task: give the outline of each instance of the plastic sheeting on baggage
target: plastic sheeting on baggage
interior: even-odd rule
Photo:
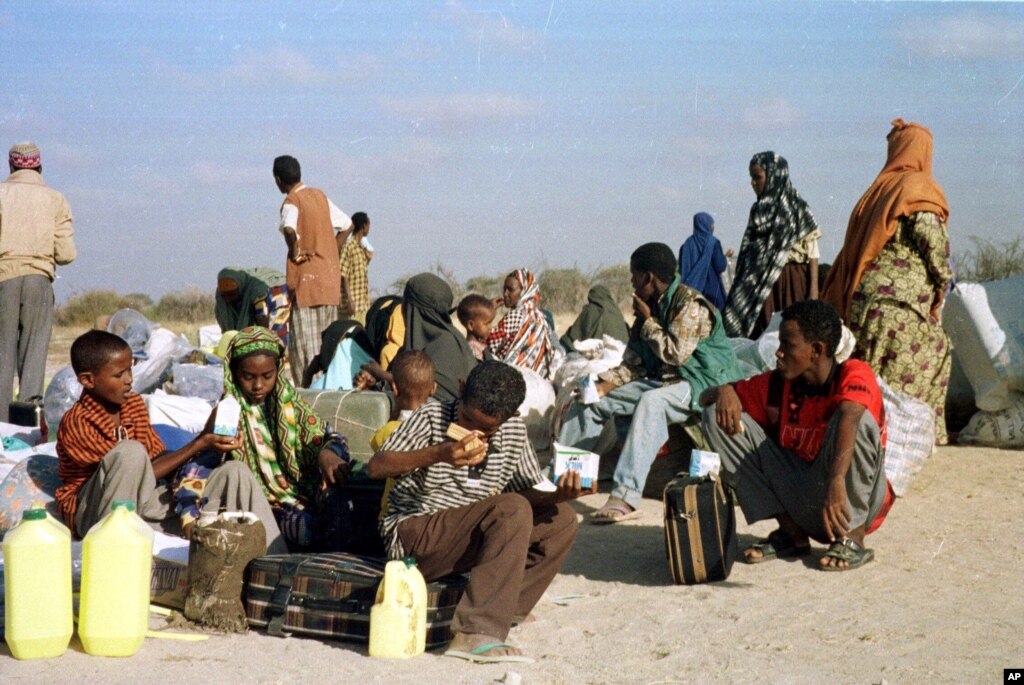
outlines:
[[[66,366],[58,371],[51,380],[44,393],[43,407],[46,420],[51,436],[55,436],[61,420],[66,412],[70,409],[79,398],[83,389],[77,379],[77,375],[71,366]]]
[[[577,381],[589,374],[598,374],[620,365],[626,347],[625,343],[606,335],[599,339],[576,340],[573,345],[574,351],[568,353],[555,375],[553,382],[555,393],[555,400],[550,423],[551,439],[557,439],[561,428],[562,420],[569,405],[574,399],[574,392]]]
[[[930,407],[921,401],[893,389],[880,377],[876,376],[883,398],[887,436],[885,451],[885,473],[895,495],[902,497],[908,492],[911,479],[921,470],[934,449],[935,433],[934,413]]]
[[[973,415],[966,427],[959,433],[958,443],[965,445],[975,445],[1014,449],[1024,448],[1024,394],[1009,392],[1008,397],[1008,406],[998,411],[980,411]]]
[[[162,424],[175,426],[194,433],[198,433],[202,431],[211,413],[212,404],[201,398],[171,395],[159,390],[152,394],[143,396],[149,411],[151,424]]]
[[[133,390],[140,394],[150,393],[163,385],[170,377],[171,367],[174,362],[182,362],[196,349],[184,336],[175,334],[167,329],[158,328],[151,333],[145,348],[146,358],[139,361],[133,368]]]
[[[525,379],[527,389],[525,399],[518,410],[526,425],[529,439],[536,451],[545,451],[551,447],[551,420],[556,398],[556,394],[552,383],[539,374],[529,369],[521,367],[514,367]]]
[[[943,327],[952,341],[954,355],[963,369],[974,391],[977,407],[987,412],[997,412],[1011,407],[1011,391],[1024,392],[1024,276],[980,284],[960,283],[946,300],[943,316]]]
[[[198,397],[212,404],[218,402],[224,394],[224,367],[220,365],[209,365],[183,364],[174,362],[171,368],[174,389],[176,394],[186,397]]]

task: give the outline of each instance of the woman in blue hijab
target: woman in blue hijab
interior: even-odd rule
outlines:
[[[679,270],[681,282],[702,293],[720,311],[725,304],[725,294],[720,275],[727,269],[727,260],[719,241],[714,235],[714,219],[710,214],[701,212],[694,215],[693,235],[686,239],[679,251]]]

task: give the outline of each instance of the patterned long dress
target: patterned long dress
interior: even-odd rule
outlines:
[[[931,319],[931,309],[937,295],[943,292],[952,280],[947,229],[939,217],[929,212],[919,212],[907,217],[901,217],[899,229],[864,273],[859,286],[852,298],[849,325],[857,340],[854,356],[867,362],[894,389],[921,400],[934,409],[936,444],[947,444],[944,410],[951,369],[951,344],[940,324]]]

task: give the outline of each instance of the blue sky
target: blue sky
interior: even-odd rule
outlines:
[[[950,198],[953,251],[968,247],[971,234],[999,240],[1021,234],[1024,209],[1024,4],[517,1],[361,2],[335,0],[327,3],[7,2],[0,6],[0,56],[5,69],[0,96],[0,145],[31,138],[42,148],[46,181],[67,195],[75,216],[79,260],[59,272],[57,298],[99,287],[158,295],[190,285],[213,288],[218,269],[227,265],[284,267],[284,244],[275,227],[281,199],[269,171],[275,155],[292,154],[302,162],[305,182],[323,189],[344,211],[370,213],[377,256],[371,267],[371,287],[382,291],[397,278],[443,263],[461,279],[522,266],[595,268],[625,262],[634,247],[652,239],[678,246],[691,231],[694,212],[711,211],[724,245],[738,247],[753,198],[746,167],[753,153],[771,148],[789,159],[792,178],[823,228],[823,260],[830,260],[840,247],[850,210],[883,165],[888,124],[895,116],[922,122],[935,134],[934,173]]]

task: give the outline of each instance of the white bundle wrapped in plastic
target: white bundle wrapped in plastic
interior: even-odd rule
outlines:
[[[201,398],[171,395],[159,390],[152,394],[143,396],[149,412],[151,424],[161,424],[179,427],[193,433],[198,433],[202,431],[211,413],[212,404]]]
[[[223,333],[219,325],[215,324],[203,326],[198,329],[198,341],[201,348],[212,348],[216,346]]]
[[[76,374],[71,366],[66,366],[55,374],[45,390],[43,404],[44,412],[51,436],[56,436],[56,432],[61,420],[66,412],[70,409],[79,398],[83,389],[77,378]]]
[[[974,390],[976,404],[982,411],[995,412],[1009,408],[1013,402],[1011,392],[1024,392],[1024,276],[981,284],[960,283],[947,299],[943,312],[943,327],[953,343],[954,354]]]
[[[140,394],[151,393],[162,385],[169,378],[172,363],[184,361],[196,348],[183,336],[177,335],[166,329],[159,328],[153,330],[145,347],[146,358],[139,361],[133,368],[133,390]]]
[[[529,369],[515,367],[523,375],[527,388],[526,397],[523,403],[519,408],[520,415],[526,423],[529,438],[536,451],[546,451],[551,445],[550,425],[552,412],[554,408],[556,396],[552,383],[539,374]]]
[[[988,446],[1008,449],[1017,449],[1024,448],[1024,394],[1009,391],[1007,398],[1008,406],[998,411],[980,411],[974,414],[966,427],[959,433],[959,444],[970,445]]]
[[[776,355],[779,345],[779,331],[782,321],[781,312],[775,312],[772,317],[767,328],[757,340],[757,348],[763,363],[764,370],[770,370],[776,368]],[[835,354],[836,361],[842,362],[850,358],[855,348],[856,340],[852,332],[844,325],[842,329],[841,339]]]
[[[626,344],[605,334],[602,339],[579,340],[573,343],[574,351],[567,354],[564,362],[555,374],[554,385],[556,395],[550,423],[550,435],[557,438],[561,428],[562,418],[568,405],[573,401],[573,393],[579,380],[591,374],[598,374],[621,364]]]

